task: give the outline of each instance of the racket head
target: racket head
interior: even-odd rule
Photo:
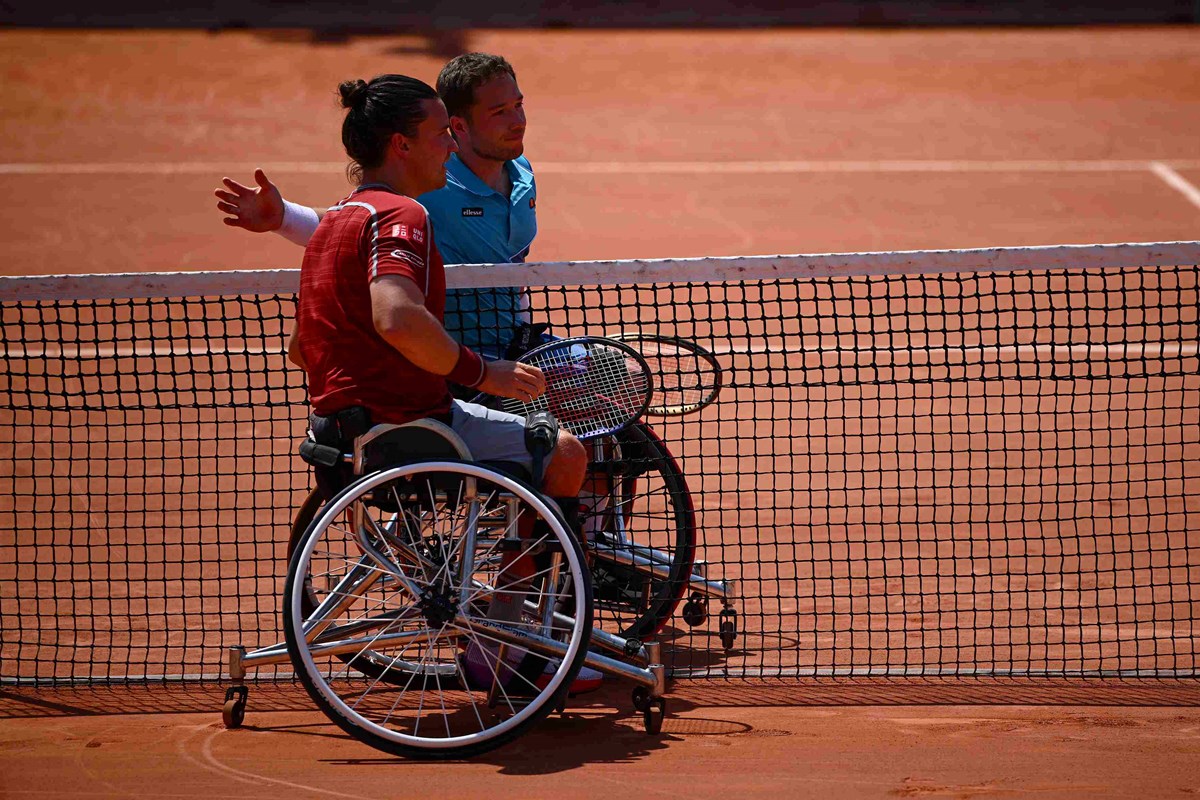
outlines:
[[[637,332],[622,332],[610,338],[629,344],[639,351],[648,364],[655,379],[655,390],[645,414],[657,416],[681,416],[699,411],[715,401],[723,385],[723,372],[714,354],[693,341],[677,337]]]
[[[545,375],[547,390],[543,395],[528,402],[507,398],[482,396],[475,401],[513,414],[527,416],[535,411],[545,410],[553,414],[563,428],[582,440],[615,434],[642,416],[650,403],[654,388],[652,371],[646,361],[636,349],[626,343],[599,337],[577,337],[553,341],[535,348],[522,355],[517,361],[538,367]]]

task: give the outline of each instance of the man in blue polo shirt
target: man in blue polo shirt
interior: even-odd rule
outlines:
[[[526,123],[523,99],[512,67],[503,57],[473,52],[456,58],[447,63],[438,76],[437,90],[447,107],[459,151],[447,163],[447,186],[417,198],[429,210],[438,242],[447,263],[524,263],[537,232],[536,213],[536,186],[532,169],[523,154]],[[493,358],[502,358],[518,324],[527,322],[525,292],[516,286],[477,291],[450,291],[447,298],[448,329],[465,345]]]
[[[512,189],[507,197],[486,184],[457,156],[452,156],[446,167],[447,183],[444,189],[417,198],[429,210],[439,245],[448,263],[519,263],[525,261],[536,232],[536,190],[533,173],[524,157],[503,162]],[[486,290],[449,290],[447,294],[447,323],[450,334],[464,345],[490,358],[501,359],[517,325],[527,321],[525,291],[518,287],[493,287]]]
[[[522,150],[526,123],[523,100],[512,66],[500,56],[472,52],[449,61],[438,76],[437,89],[446,106],[459,150],[446,164],[447,186],[416,198],[428,209],[437,244],[446,264],[524,262],[537,232],[536,213],[536,186],[532,169]],[[444,327],[460,343],[491,359],[503,358],[518,326],[527,321],[525,291],[517,287],[500,287],[483,290],[448,291]],[[256,232],[273,231],[300,245],[305,245],[324,212],[285,201],[261,169],[255,171],[256,190],[225,177],[225,189],[217,189],[218,209],[226,213],[225,224]]]

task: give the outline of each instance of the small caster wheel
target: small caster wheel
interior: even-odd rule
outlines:
[[[643,711],[643,720],[646,733],[652,735],[656,735],[660,733],[665,716],[666,702],[665,698],[661,697],[650,698],[647,706]]]
[[[236,686],[227,690],[226,697],[222,712],[222,719],[226,729],[235,729],[241,727],[244,720],[248,694],[248,689],[243,686]]]
[[[728,651],[733,649],[735,645],[737,637],[736,623],[726,622],[721,622],[719,628],[719,634],[724,649]]]
[[[238,700],[229,700],[224,704],[222,714],[223,723],[227,729],[235,729],[240,727],[244,721],[245,709],[245,702]]]
[[[703,624],[707,619],[708,615],[706,599],[698,593],[693,593],[683,607],[682,612],[682,618],[688,626],[693,628]]]
[[[640,712],[645,712],[649,706],[651,698],[648,690],[640,686],[633,689],[632,694],[632,703],[635,709]]]
[[[737,620],[736,612],[730,608],[726,608],[721,613],[721,621],[719,625],[719,634],[724,649],[728,651],[733,649],[738,635]]]

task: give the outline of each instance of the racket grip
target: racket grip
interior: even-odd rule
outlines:
[[[542,482],[545,460],[557,443],[559,428],[558,422],[549,411],[539,410],[527,415],[525,429],[525,444],[533,459],[532,477],[534,486],[540,488]]]

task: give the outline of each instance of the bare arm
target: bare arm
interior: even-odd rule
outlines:
[[[289,340],[286,351],[287,359],[302,369],[306,370],[306,366],[300,353],[298,346],[298,339],[297,330],[294,328]]]
[[[460,345],[449,336],[440,323],[424,306],[424,296],[413,280],[397,275],[383,275],[370,282],[373,318],[376,330],[385,340],[415,365],[431,373],[444,376],[450,373],[458,362]],[[544,376],[536,367],[509,361],[488,362],[485,380],[476,388],[490,394],[524,400],[539,396],[545,391]]]

